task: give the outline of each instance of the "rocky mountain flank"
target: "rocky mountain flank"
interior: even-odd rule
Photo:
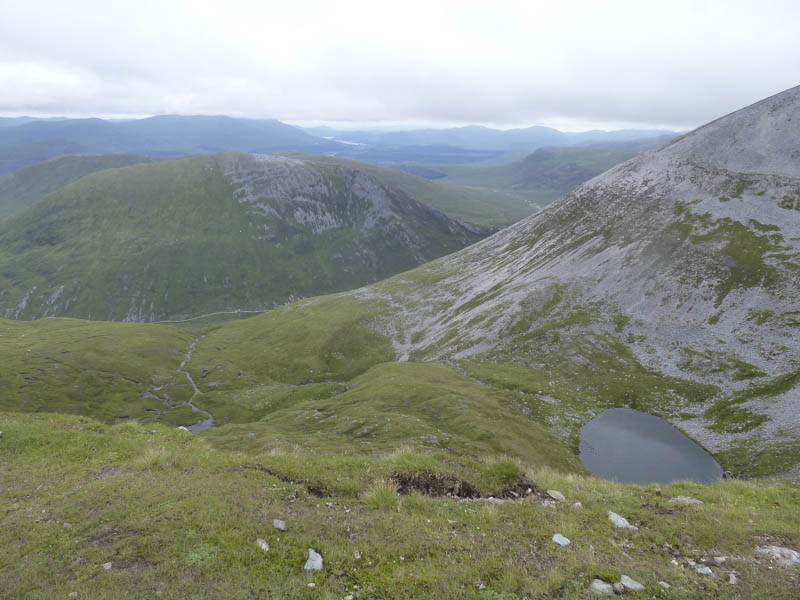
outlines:
[[[382,180],[373,166],[367,172],[351,161],[233,153],[113,169],[89,175],[51,194],[31,208],[14,215],[0,225],[0,315],[9,318],[68,316],[96,319],[150,321],[237,309],[262,310],[295,298],[355,288],[462,248],[483,235],[410,197],[405,191]]]
[[[360,297],[389,299],[395,310],[379,327],[393,339],[400,359],[438,359],[503,363],[534,371],[556,365],[565,377],[592,369],[593,395],[606,388],[606,402],[637,407],[653,386],[636,388],[630,381],[669,381],[650,404],[714,451],[735,448],[779,448],[800,457],[800,143],[800,87],[796,87],[736,112],[597,176],[545,210],[465,250],[410,273],[359,292]],[[527,376],[517,369],[505,385],[521,388]],[[679,391],[675,382],[694,382],[695,395]],[[577,390],[577,396],[590,394],[587,387]]]

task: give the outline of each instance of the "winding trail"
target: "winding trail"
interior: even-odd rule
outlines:
[[[191,358],[192,354],[195,349],[197,344],[202,337],[195,339],[191,344],[180,365],[176,372],[184,374],[192,386],[193,390],[193,394],[187,402],[191,409],[206,416],[207,418],[189,426],[184,426],[188,431],[193,432],[204,430],[215,426],[213,418],[211,414],[196,407],[193,403],[194,398],[200,393],[200,391],[193,378],[185,367]]]

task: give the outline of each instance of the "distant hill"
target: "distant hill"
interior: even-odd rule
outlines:
[[[0,310],[6,317],[23,318],[62,315],[99,319],[151,321],[223,310],[268,308],[298,297],[354,288],[454,251],[480,239],[482,234],[436,211],[380,176],[383,169],[327,158],[250,155],[235,153],[136,165],[93,173],[54,192],[37,204],[0,223]],[[413,178],[405,174],[387,171],[393,177]],[[426,188],[436,185],[420,179]]]
[[[323,153],[336,150],[343,145],[315,137],[297,128],[272,120],[235,119],[223,116],[189,116],[168,115],[130,121],[114,122],[96,119],[37,120],[0,128],[0,174],[8,172],[65,154],[137,153],[152,156],[170,156],[217,153],[226,151],[265,152],[293,150]]]
[[[664,136],[635,140],[599,143],[590,143],[574,146],[540,148],[522,159],[510,163],[491,166],[471,165],[431,165],[428,170],[433,178],[461,186],[486,189],[515,196],[534,206],[543,207],[595,176],[645,151],[666,143],[671,137]],[[423,176],[427,175],[424,165],[403,165],[403,169],[415,169]]]
[[[393,131],[358,131],[338,130],[328,127],[311,128],[307,130],[314,134],[371,148],[396,148],[415,146],[445,146],[476,151],[503,153],[522,150],[529,152],[544,146],[565,146],[586,143],[600,143],[626,141],[671,135],[675,133],[661,130],[628,129],[613,131],[596,130],[581,132],[563,132],[553,128],[540,126],[503,130],[479,126]],[[351,152],[359,151],[351,148]]]
[[[0,176],[0,219],[6,218],[16,211],[33,205],[50,193],[93,172],[150,161],[151,159],[137,155],[113,154],[100,156],[67,156],[43,162]]]

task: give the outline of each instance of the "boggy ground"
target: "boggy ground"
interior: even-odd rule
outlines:
[[[354,455],[343,452],[313,455],[287,451],[243,454],[214,448],[204,438],[161,425],[129,423],[111,426],[76,415],[0,413],[0,598],[66,598],[75,591],[79,598],[453,598],[587,598],[594,577],[613,583],[624,573],[645,585],[647,591],[625,595],[653,598],[797,598],[800,567],[784,567],[755,552],[755,546],[771,544],[800,549],[800,488],[797,482],[724,481],[716,485],[623,486],[589,477],[561,474],[497,454],[474,458],[408,449]],[[430,483],[437,472],[444,480],[470,486],[476,499],[397,492],[397,474]],[[325,564],[319,573],[302,570],[310,547],[321,553]],[[616,529],[606,516],[610,509],[629,519],[639,531]],[[539,490],[558,489],[567,500],[544,506]],[[700,576],[687,562],[707,560],[717,577]],[[668,500],[680,494],[703,500],[701,505],[675,505]],[[509,487],[522,491],[519,499],[489,502]],[[518,485],[522,476],[530,477],[537,491],[527,495]],[[550,540],[557,531],[572,541],[562,548]],[[286,532],[272,528],[275,517],[287,521]],[[259,537],[270,543],[266,553],[255,544]],[[432,487],[447,494],[447,485]],[[728,557],[718,566],[713,558]],[[578,500],[583,510],[570,508]],[[727,583],[732,572],[738,582]]]

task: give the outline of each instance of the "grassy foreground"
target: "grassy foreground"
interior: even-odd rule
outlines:
[[[402,449],[371,455],[314,455],[280,450],[246,454],[215,449],[204,438],[161,425],[128,423],[113,426],[72,415],[0,413],[0,598],[64,598],[76,591],[79,598],[405,598],[584,598],[595,576],[613,583],[624,573],[647,586],[642,598],[797,598],[800,569],[781,566],[755,552],[756,545],[775,544],[797,548],[800,544],[800,488],[796,482],[725,482],[711,486],[677,483],[666,486],[629,486],[529,467],[520,461],[492,455],[471,459],[451,454]],[[480,496],[497,495],[527,474],[539,489],[560,489],[567,501],[545,507],[536,494],[502,504],[398,493],[389,478],[395,473],[450,476],[468,482]],[[712,563],[715,579],[695,573],[687,561],[728,557],[718,566]],[[310,547],[323,554],[324,570],[313,573],[302,570]],[[638,531],[616,529],[607,519],[611,509],[640,527]],[[670,496],[691,495],[705,503],[691,506],[670,504]],[[573,541],[565,549],[550,541],[556,531]],[[273,518],[286,520],[287,532],[272,529]],[[260,537],[271,545],[266,553],[255,544]],[[736,573],[737,584],[728,584],[729,573]],[[584,510],[569,508],[579,500]]]

